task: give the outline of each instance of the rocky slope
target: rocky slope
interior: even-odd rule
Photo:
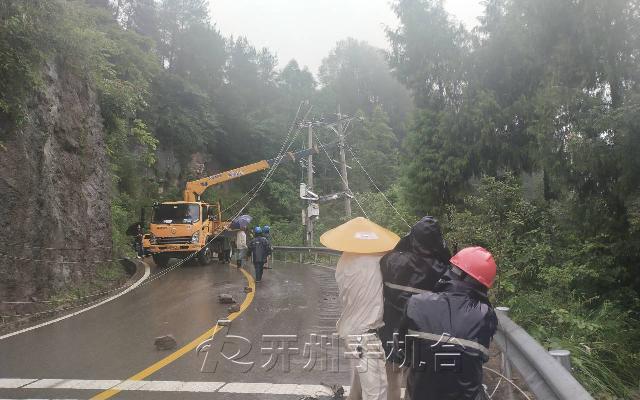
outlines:
[[[43,82],[37,94],[28,100],[26,118],[19,128],[9,132],[7,121],[0,121],[0,135],[3,145],[0,149],[0,280],[0,300],[23,300],[32,297],[44,298],[55,288],[90,278],[95,274],[96,263],[64,263],[60,261],[80,261],[106,259],[111,254],[110,177],[105,138],[95,92],[72,72],[63,70],[50,62],[43,72]]]

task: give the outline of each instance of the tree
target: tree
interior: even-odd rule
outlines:
[[[395,183],[399,174],[399,162],[398,139],[389,125],[389,118],[381,106],[376,106],[370,117],[365,117],[363,113],[359,113],[364,122],[356,124],[349,136],[353,148],[346,150],[352,168],[349,174],[352,183],[351,190],[357,192],[378,191],[376,190],[387,191]],[[351,159],[354,153],[358,161]],[[370,177],[374,182],[369,182]],[[362,170],[361,165],[366,172]]]
[[[386,31],[391,44],[390,63],[399,79],[412,91],[418,107],[432,106],[441,109],[448,105],[455,105],[459,102],[466,84],[466,63],[470,42],[468,34],[462,25],[455,25],[443,6],[443,0],[399,0],[394,3],[394,10],[401,23],[399,28]]]
[[[208,25],[209,21],[209,17],[207,8],[208,4],[208,0],[163,0],[159,12],[161,43],[160,47],[162,58],[162,65],[169,68],[173,68],[177,52],[180,45],[180,34],[197,25]]]
[[[207,24],[195,24],[181,32],[177,37],[172,71],[176,74],[187,80],[204,92],[212,95],[218,91],[223,84],[224,76],[224,69],[227,58],[224,39],[217,30]]]
[[[411,101],[409,93],[391,73],[383,51],[364,42],[349,38],[337,43],[335,47],[323,61],[319,71],[319,78],[322,88],[321,98],[324,112],[334,113],[337,103],[341,106],[342,112],[353,115],[360,109],[369,115],[380,105],[389,116],[392,128],[401,135],[403,131],[403,124],[411,106]]]

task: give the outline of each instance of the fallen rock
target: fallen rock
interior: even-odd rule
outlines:
[[[156,337],[155,339],[154,346],[155,344],[157,350],[170,350],[176,347],[177,343],[175,339],[172,335],[166,335],[164,336]]]
[[[229,313],[233,313],[241,311],[240,310],[240,305],[236,304],[231,306],[227,309]]]
[[[247,293],[249,293],[253,291],[254,290],[250,287],[248,286],[244,288],[244,292]]]
[[[220,294],[218,297],[219,303],[224,304],[229,304],[234,303],[236,302],[231,295],[227,294]]]
[[[338,384],[336,384],[332,385],[321,382],[321,385],[329,388],[333,393],[333,399],[343,399],[345,392],[345,391],[342,385]]]

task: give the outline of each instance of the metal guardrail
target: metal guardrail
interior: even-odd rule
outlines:
[[[273,246],[273,250],[277,251],[294,252],[310,253],[310,254],[314,253],[318,253],[335,255],[340,256],[342,252],[324,247],[307,247],[285,246]]]
[[[593,398],[573,376],[570,371],[569,352],[563,352],[561,358],[555,358],[521,327],[511,320],[507,314],[509,308],[496,307],[499,325],[493,340],[502,352],[502,373],[511,380],[511,367],[515,367],[526,383],[530,391],[540,400],[593,400]],[[274,252],[284,252],[285,256],[284,261],[287,261],[286,253],[299,253],[298,260],[291,260],[302,263],[306,254],[313,256],[316,263],[319,255],[328,255],[330,264],[332,256],[339,256],[341,252],[321,247],[273,246]],[[506,395],[509,400],[514,398],[510,385]]]
[[[498,330],[494,337],[495,342],[502,352],[507,362],[503,362],[503,370],[509,371],[511,364],[516,368],[530,389],[538,399],[551,400],[593,400],[592,396],[584,389],[567,368],[570,365],[564,365],[551,355],[532,337],[521,327],[511,320],[507,314],[508,309],[499,308],[497,313],[499,324]],[[569,352],[565,352],[566,360],[568,361]]]
[[[342,253],[342,252],[326,248],[327,247],[307,247],[285,246],[274,246],[272,247],[274,254],[280,252],[284,253],[284,257],[283,261],[287,262],[287,253],[298,253],[298,262],[303,264],[305,253],[313,257],[316,264],[318,261],[318,255],[324,255],[329,257],[329,263],[332,264],[332,257],[339,257]]]

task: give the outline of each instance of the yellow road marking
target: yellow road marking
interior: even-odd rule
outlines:
[[[196,348],[200,343],[210,338],[222,329],[216,323],[216,325],[186,345],[129,378],[126,380],[133,381],[139,381],[144,379]],[[233,320],[246,310],[253,300],[255,292],[255,282],[252,275],[240,267],[240,270],[245,276],[252,290],[246,296],[240,307],[240,311],[229,314],[228,319]],[[118,389],[111,388],[91,398],[91,400],[102,400],[111,398],[122,391]]]

